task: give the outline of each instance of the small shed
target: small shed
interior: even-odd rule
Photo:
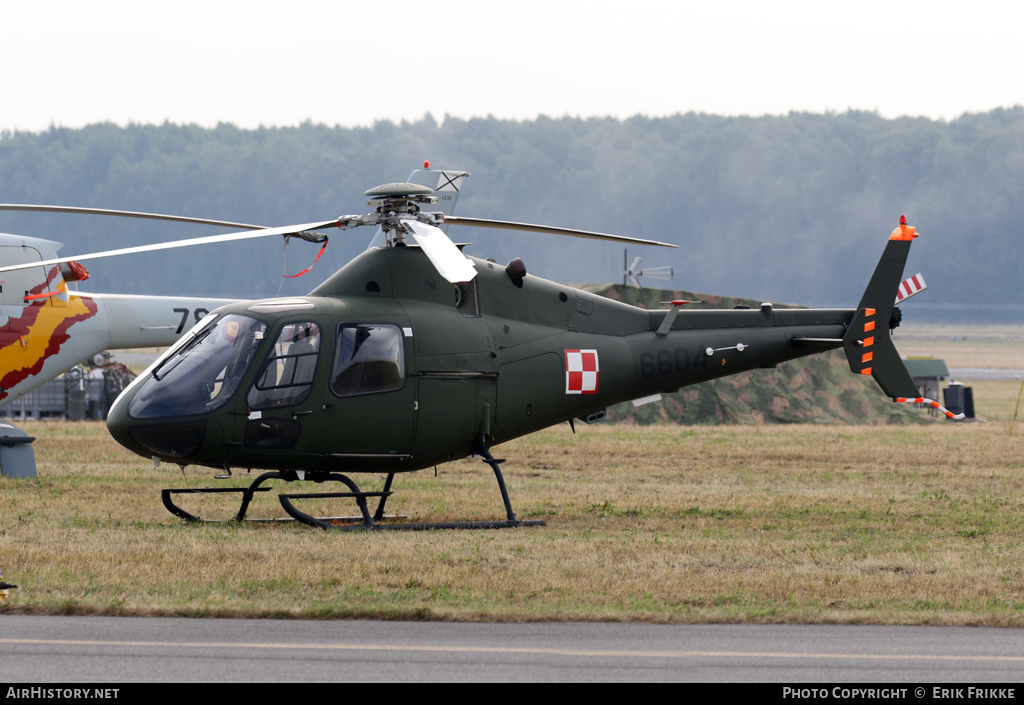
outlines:
[[[940,392],[941,382],[951,375],[944,360],[931,357],[909,357],[905,359],[907,369],[923,397],[935,400],[940,399]]]
[[[940,400],[941,382],[951,375],[944,360],[931,357],[909,357],[904,360],[908,371],[913,379],[922,397],[933,400]]]

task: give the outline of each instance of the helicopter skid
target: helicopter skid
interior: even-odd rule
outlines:
[[[336,530],[349,531],[415,531],[448,530],[460,529],[465,530],[514,528],[532,526],[547,526],[543,520],[513,521],[477,521],[455,522],[417,523],[389,524],[381,524],[375,523],[371,525],[357,524],[334,524],[329,520],[324,520],[325,526],[321,528]]]
[[[260,518],[246,518],[244,523],[261,524],[275,524],[296,523],[296,519],[292,517],[264,517]],[[349,524],[363,521],[361,516],[333,516],[331,517],[318,517],[322,521],[330,523],[345,523]],[[218,524],[237,523],[236,518],[226,519],[207,519],[191,515],[187,521],[206,524]],[[404,515],[388,515],[383,518],[390,520],[408,518]],[[171,512],[179,516],[186,512],[179,507],[175,507]],[[193,493],[197,490],[168,490],[173,493]]]
[[[200,488],[198,489],[162,489],[161,496],[164,506],[173,514],[189,522],[204,523],[220,523],[239,522],[237,516],[231,519],[207,519],[196,516],[174,503],[172,496],[178,494],[211,494],[244,493],[249,488]],[[290,516],[288,517],[244,518],[243,521],[250,523],[291,523],[299,520]],[[326,522],[351,523],[364,521],[362,516],[334,516],[332,517],[320,517],[319,520]],[[405,519],[405,515],[384,515],[382,519]],[[258,492],[266,492],[271,490],[268,486],[254,490]]]
[[[283,494],[278,496],[282,506],[295,520],[317,528],[349,531],[366,530],[393,530],[422,531],[440,529],[487,529],[514,528],[524,526],[545,526],[545,522],[541,520],[521,521],[517,519],[502,521],[479,521],[389,524],[385,523],[378,523],[365,511],[363,517],[343,518],[316,518],[302,512],[295,507],[291,500],[302,499],[357,497],[357,493],[339,492],[335,493]],[[366,496],[378,496],[385,493],[358,493]]]
[[[249,488],[229,488],[165,489],[161,490],[161,498],[164,505],[171,513],[189,522],[218,523],[223,520],[207,520],[194,515],[175,504],[171,495],[182,494],[219,494],[244,493],[249,491],[260,492],[266,492],[271,489],[267,487],[254,489],[250,486]]]
[[[428,522],[424,523],[381,523],[384,519],[405,518],[384,515],[384,504],[391,493],[390,488],[394,475],[388,475],[382,491],[363,491],[348,477],[339,473],[329,473],[313,478],[316,482],[335,481],[345,484],[350,491],[342,492],[298,493],[277,495],[281,505],[291,518],[261,519],[247,519],[246,514],[250,503],[256,493],[270,491],[269,487],[259,486],[269,480],[278,479],[290,482],[298,479],[296,472],[264,472],[246,488],[236,488],[163,489],[161,493],[163,504],[171,513],[189,522],[220,523],[224,521],[203,519],[185,510],[172,500],[174,494],[242,494],[240,508],[233,521],[240,522],[276,522],[297,521],[317,528],[349,531],[360,530],[394,530],[421,531],[439,529],[496,529],[547,525],[541,520],[519,520],[513,512],[499,464],[504,461],[496,460],[484,450],[484,460],[495,472],[507,514],[507,521]],[[350,517],[314,517],[296,508],[292,500],[355,498],[361,515]],[[367,498],[378,498],[380,503],[371,517]]]
[[[315,493],[299,495],[279,495],[281,503],[292,518],[272,518],[258,519],[246,518],[248,507],[256,492],[269,492],[271,488],[259,486],[268,480],[279,479],[289,482],[297,480],[295,472],[265,472],[258,477],[247,487],[225,488],[165,489],[161,490],[161,498],[164,505],[171,513],[189,522],[208,523],[222,523],[226,520],[214,520],[204,519],[189,512],[176,504],[172,497],[179,494],[242,494],[240,508],[232,521],[239,522],[268,523],[298,521],[315,526],[319,526],[318,522],[373,522],[369,514],[366,497],[377,497],[381,500],[376,513],[377,521],[385,518],[383,512],[384,501],[392,494],[387,488],[380,492],[362,492],[353,482],[343,475],[332,473],[316,478],[319,482],[334,480],[343,482],[351,488],[353,492],[331,493]],[[315,518],[294,509],[287,497],[296,498],[324,498],[351,497],[357,500],[361,515],[356,517],[327,517]],[[386,484],[390,486],[391,477]]]

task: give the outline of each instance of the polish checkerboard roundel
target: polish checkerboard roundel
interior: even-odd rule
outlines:
[[[592,348],[587,350],[565,350],[566,379],[565,394],[592,394],[597,392],[599,373],[598,352]]]

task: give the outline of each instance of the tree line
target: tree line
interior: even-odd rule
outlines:
[[[455,213],[564,226],[669,241],[679,249],[628,248],[648,266],[673,266],[675,275],[669,287],[776,302],[810,305],[855,305],[890,232],[904,213],[921,234],[912,251],[908,274],[922,272],[928,282],[927,305],[1024,307],[1024,291],[1016,284],[1024,253],[1018,238],[1024,214],[1024,108],[1014,107],[942,121],[919,118],[885,119],[870,111],[736,118],[692,113],[663,118],[540,118],[530,121],[443,118],[349,128],[307,123],[295,127],[244,129],[232,126],[94,124],[83,128],[0,133],[0,201],[70,205],[180,214],[275,226],[365,212],[365,189],[404,179],[426,159],[435,167],[470,170]],[[281,273],[301,270],[315,258],[317,247],[303,243],[259,242],[134,257],[130,262],[92,262],[89,290],[254,297],[306,292],[366,246],[372,232],[335,232],[324,258],[306,277],[282,283]],[[619,245],[530,234],[462,229],[451,234],[473,254],[505,261],[521,256],[532,273],[570,283],[621,282],[625,254]],[[0,213],[0,230],[64,241],[68,254],[216,233],[215,229],[154,222],[52,214]]]

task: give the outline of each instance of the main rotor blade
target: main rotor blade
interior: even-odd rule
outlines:
[[[330,221],[261,229],[256,231],[249,231],[160,243],[67,257],[3,267],[0,267],[0,272],[5,272],[64,263],[71,261],[83,261],[121,255],[155,251],[207,244],[211,244],[279,235],[295,235],[303,232],[330,227],[339,227],[339,221],[335,219]]]
[[[245,230],[253,230],[264,229],[266,226],[217,220],[141,212],[105,209],[31,204],[0,204],[0,210],[13,211],[52,212],[127,217],[210,225],[228,227]]]
[[[463,254],[459,250],[443,232],[435,226],[404,218],[401,222],[410,233],[442,277],[452,283],[468,282],[477,275],[477,270],[471,261]]]
[[[532,231],[549,234],[563,235],[589,239],[605,240],[630,244],[670,247],[675,248],[679,245],[650,240],[595,232],[531,224],[487,219],[465,217],[445,216],[443,222],[457,225],[482,227],[502,229]]]

